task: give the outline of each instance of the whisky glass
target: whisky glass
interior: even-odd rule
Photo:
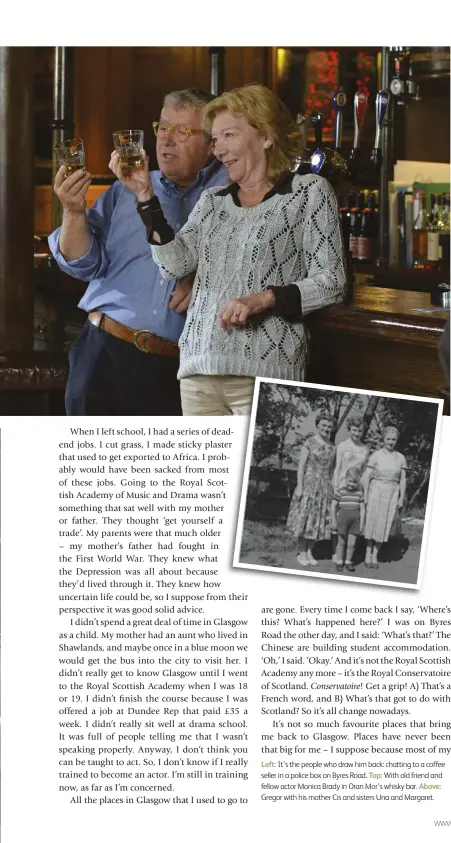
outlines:
[[[122,166],[130,168],[140,168],[144,167],[143,152],[144,134],[143,130],[122,130],[113,133],[114,148],[119,154],[119,159]]]
[[[65,178],[77,170],[85,170],[85,153],[82,139],[72,139],[61,142],[54,147],[58,162],[66,168]]]

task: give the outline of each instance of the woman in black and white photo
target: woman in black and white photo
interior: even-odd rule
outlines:
[[[366,515],[364,534],[367,542],[365,564],[366,568],[378,568],[378,555],[382,544],[388,541],[395,516],[404,506],[406,487],[406,477],[407,463],[404,455],[395,449],[401,432],[394,426],[387,426],[383,432],[383,446],[370,456],[364,475],[363,482],[365,491]]]
[[[333,428],[333,419],[327,411],[321,411],[315,421],[317,432],[306,439],[301,448],[297,473],[297,484],[291,503],[287,521],[287,527],[299,541],[299,552],[297,558],[300,567],[319,566],[312,552],[314,543],[319,540],[330,539],[331,532],[332,479],[336,450],[330,439]]]

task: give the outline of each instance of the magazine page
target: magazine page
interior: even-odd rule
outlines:
[[[280,830],[300,821],[304,830],[343,839],[359,840],[363,823],[370,841],[402,829],[412,840],[441,839],[449,822],[450,586],[446,522],[450,441],[449,418],[440,425],[440,405],[423,402],[414,408],[423,433],[428,416],[429,489],[378,555],[377,568],[367,568],[360,548],[352,571],[340,571],[327,547],[313,547],[312,565],[300,565],[288,515],[296,492],[281,497],[278,483],[251,472],[251,452],[262,454],[268,401],[276,402],[275,390],[290,386],[261,382],[251,421],[240,419],[87,420],[6,418],[2,419],[2,477],[4,633],[3,834],[8,843],[25,840],[42,828],[48,841],[131,837],[137,841],[149,840],[149,834],[201,840]],[[343,412],[351,399],[363,403],[369,396],[296,385],[299,429],[304,430],[307,405],[339,395]],[[285,444],[284,459],[299,453],[299,438]],[[368,808],[378,810],[376,823],[368,824]],[[290,416],[291,431],[297,431],[291,395]]]
[[[391,47],[387,44],[437,44],[449,7],[440,1],[429,16],[386,1],[369,10],[350,7],[197,3],[128,8],[80,3],[70,8],[43,0],[35,10],[12,4],[3,12],[0,54],[0,414],[2,629],[2,830],[4,843],[151,843],[201,843],[314,837],[319,843],[442,842],[451,829],[451,576],[449,546],[451,431],[449,412],[450,199],[449,130],[450,47]]]

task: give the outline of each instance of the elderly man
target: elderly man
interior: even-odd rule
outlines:
[[[56,176],[54,189],[64,208],[62,226],[49,237],[50,248],[61,269],[76,278],[90,283],[78,306],[89,313],[84,329],[69,351],[70,371],[66,393],[67,415],[181,415],[179,384],[177,380],[178,352],[177,342],[184,326],[184,312],[191,281],[170,284],[162,280],[146,239],[146,231],[136,211],[136,198],[124,183],[126,177],[114,152],[109,165],[118,179],[86,213],[85,198],[91,179],[90,174],[78,171],[65,178],[65,167],[60,168]],[[202,128],[202,107],[211,98],[194,88],[170,93],[165,97],[159,123],[155,124],[157,161],[160,169],[151,173],[152,185],[167,219],[176,231],[183,226],[204,189],[228,184],[227,172],[211,154],[211,145]]]

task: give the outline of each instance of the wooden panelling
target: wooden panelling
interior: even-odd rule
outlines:
[[[32,95],[34,66],[33,47],[0,47],[0,351],[25,351],[32,346],[33,301],[30,277],[33,270],[33,223],[32,208],[33,186],[33,164],[30,152],[33,142],[33,124],[34,116]]]
[[[242,80],[239,84],[245,84],[249,82],[258,82],[262,84],[269,85],[270,73],[269,63],[270,59],[270,48],[266,47],[254,47],[252,48],[242,48],[243,73]]]
[[[199,88],[206,91],[210,91],[210,58],[208,48],[202,47],[193,48],[195,57],[194,61],[195,77],[194,85]]]
[[[132,116],[134,127],[144,129],[146,150],[151,154],[154,150],[155,144],[151,122],[158,119],[165,94],[172,90],[180,89],[196,85],[196,53],[195,48],[161,47],[143,48],[134,48],[133,55]]]
[[[109,151],[112,144],[109,114],[111,98],[114,94],[109,85],[110,54],[111,48],[105,47],[81,47],[76,50],[75,86],[75,112],[76,134],[84,140],[87,167],[92,174],[103,174],[108,172]]]
[[[107,168],[113,146],[112,135],[113,131],[123,128],[133,128],[132,123],[133,49],[128,47],[104,47],[98,48],[80,47],[76,49],[75,90],[75,118],[77,135],[83,138],[85,146],[87,166],[92,175],[102,175],[111,174]]]
[[[127,127],[145,129],[145,146],[151,157],[151,163],[155,166],[155,143],[151,123],[158,118],[164,96],[172,90],[195,87],[210,91],[210,59],[208,47],[78,47],[76,51],[76,84],[75,107],[76,132],[85,142],[88,170],[95,175],[107,175],[112,142],[111,134],[114,130]],[[230,89],[251,82],[266,82],[268,75],[267,63],[270,48],[225,47],[225,70],[226,88]]]
[[[408,343],[404,344],[383,337],[377,338],[367,335],[348,335],[337,330],[328,330],[312,331],[311,364],[307,379],[313,382],[369,390],[387,391],[395,393],[438,398],[443,397],[447,384],[440,366],[436,347],[429,348]]]
[[[320,310],[307,318],[311,335],[311,364],[307,379],[313,382],[349,387],[439,398],[444,396],[448,386],[438,358],[438,345],[445,323],[445,313],[441,311],[430,313],[430,295],[423,293],[360,286],[356,287],[352,304],[348,306],[339,305]]]
[[[405,148],[403,156],[405,160],[416,161],[429,161],[450,162],[450,122],[449,89],[441,98],[433,95],[426,96],[419,102],[413,102],[405,111],[404,118],[405,122],[404,137]]]
[[[269,48],[259,47],[254,48],[246,47],[225,47],[225,86],[227,90],[249,83],[256,82],[266,84],[269,71],[267,65]]]
[[[112,47],[109,51],[109,70],[108,95],[109,105],[109,131],[113,132],[125,128],[136,128],[132,123],[132,105],[133,65],[133,49],[129,47]],[[112,145],[111,134],[108,139]]]

